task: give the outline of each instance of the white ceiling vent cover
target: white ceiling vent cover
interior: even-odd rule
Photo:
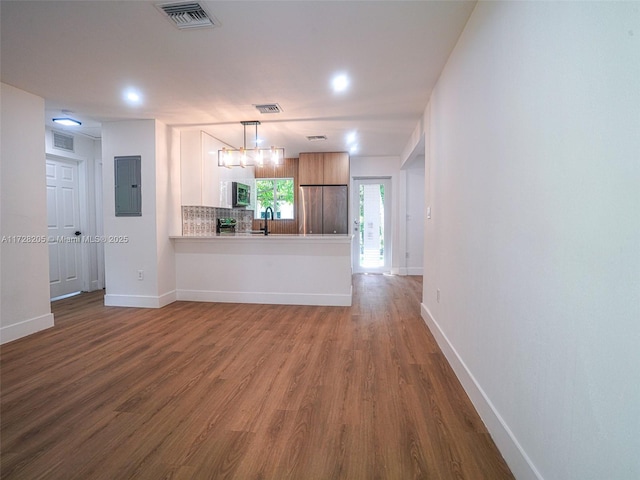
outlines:
[[[268,114],[281,113],[282,111],[281,107],[276,103],[271,103],[273,104],[262,104],[254,105],[257,110],[261,113],[264,114]]]
[[[219,22],[211,15],[206,12],[199,2],[180,2],[176,3],[162,3],[154,5],[168,17],[171,22],[180,29],[202,28],[220,26]]]
[[[74,152],[74,137],[70,135],[66,135],[60,132],[52,131],[53,137],[53,147],[57,149],[65,150],[70,152]]]
[[[305,137],[310,141],[322,141],[327,140],[327,136],[325,135],[313,135]]]

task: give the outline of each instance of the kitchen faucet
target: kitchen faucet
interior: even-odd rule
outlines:
[[[264,234],[265,236],[269,234],[268,227],[268,212],[271,212],[271,220],[275,219],[274,218],[274,215],[272,207],[268,206],[265,210],[265,219]]]

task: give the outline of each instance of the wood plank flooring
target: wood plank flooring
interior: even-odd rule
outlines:
[[[420,316],[421,278],[374,275],[355,275],[353,307],[321,307],[177,302],[161,309],[136,309],[103,306],[102,292],[85,294],[53,303],[56,327],[1,347],[1,479],[209,479],[443,479],[508,479],[513,477]]]

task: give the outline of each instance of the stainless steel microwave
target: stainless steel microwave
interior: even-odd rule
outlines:
[[[237,182],[232,182],[232,207],[245,207],[250,205],[251,201],[250,190],[250,186],[248,185]]]

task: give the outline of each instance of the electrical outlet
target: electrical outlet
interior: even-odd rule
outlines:
[[[437,303],[440,303],[441,294],[440,289],[437,289],[436,292],[436,297]]]
[[[144,274],[143,270],[138,270],[138,280],[141,281],[144,279]]]

